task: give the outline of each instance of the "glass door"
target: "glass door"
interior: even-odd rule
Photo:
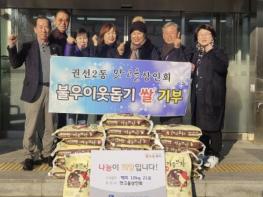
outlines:
[[[194,46],[193,41],[194,30],[198,25],[206,23],[212,24],[216,28],[217,36],[217,44],[225,49],[229,57],[230,62],[227,85],[227,99],[225,121],[225,132],[246,132],[249,130],[248,123],[250,114],[251,116],[250,107],[249,80],[250,58],[249,54],[250,50],[249,45],[250,33],[251,29],[249,16],[238,13],[210,13],[206,14],[197,12],[193,13],[182,12],[150,11],[103,11],[71,10],[71,19],[70,30],[73,31],[81,27],[85,27],[91,35],[98,33],[101,25],[106,22],[111,22],[117,25],[119,32],[119,43],[129,38],[129,29],[133,16],[144,16],[148,30],[148,36],[156,46],[161,47],[162,43],[162,26],[167,22],[172,21],[181,26],[181,33],[183,42],[187,47]],[[15,33],[18,37],[18,47],[23,42],[29,41],[34,38],[33,27],[33,21],[36,16],[40,14],[44,15],[52,20],[56,10],[28,9],[1,9],[1,49],[0,53],[1,57],[1,81],[0,86],[1,90],[0,99],[0,120],[1,128],[0,137],[5,135],[5,130],[23,130],[24,116],[24,111],[22,102],[20,98],[24,76],[24,67],[17,69],[11,69],[7,56],[7,36],[11,33]],[[187,123],[190,123],[190,115],[186,117]]]

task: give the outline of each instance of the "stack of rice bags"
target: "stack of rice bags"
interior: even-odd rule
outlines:
[[[54,176],[58,178],[64,178],[66,172],[65,161],[65,157],[74,154],[85,153],[89,153],[93,150],[98,150],[104,148],[105,140],[105,132],[103,127],[93,124],[95,125],[69,125],[57,130],[54,134],[60,141],[51,155],[55,157],[53,161],[53,167],[49,174]]]
[[[165,152],[177,153],[181,153],[186,152],[190,154],[193,166],[192,172],[193,172],[192,176],[195,177],[199,178],[203,178],[203,175],[201,173],[202,158],[204,154],[205,148],[204,144],[199,140],[199,139],[202,134],[202,132],[200,128],[190,125],[174,125],[170,124],[172,125],[156,125],[152,131],[156,132],[160,140],[160,141],[164,148]]]
[[[107,137],[106,136],[106,141],[105,145],[106,149],[111,150],[151,150],[155,142],[155,137],[151,131],[153,125],[152,121],[148,119],[144,116],[137,115],[123,114],[106,114],[102,117],[101,124],[105,129]]]
[[[198,159],[203,155],[205,150],[205,146],[198,139],[202,134],[201,130],[197,127],[189,125],[157,125],[153,128],[153,132],[155,132],[164,148],[166,160],[167,194],[168,197],[180,196],[185,197],[192,196],[191,180],[191,176],[199,178],[203,178],[201,171],[202,159]]]

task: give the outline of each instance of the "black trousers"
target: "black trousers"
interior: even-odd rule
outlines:
[[[75,123],[78,124],[78,121],[83,121],[87,122],[88,116],[87,114],[77,114],[79,115],[75,114],[68,114],[69,118],[72,118]]]
[[[68,114],[64,113],[58,113],[57,116],[58,114],[58,118],[57,129],[64,127],[66,124],[66,115]]]
[[[206,147],[205,155],[213,155],[219,157],[222,149],[222,132],[220,131],[203,131],[202,130],[203,134],[200,138],[200,141],[204,143]]]
[[[182,124],[183,122],[183,117],[181,116],[178,116],[174,117],[160,117],[160,122],[163,124]]]

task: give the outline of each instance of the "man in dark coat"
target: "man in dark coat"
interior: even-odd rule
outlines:
[[[215,32],[212,26],[208,25],[200,25],[195,32],[195,39],[197,43],[195,52],[193,56],[192,63],[196,65],[196,68],[193,75],[191,99],[192,111],[192,124],[201,128],[203,133],[200,139],[207,146],[205,155],[209,156],[207,162],[205,164],[206,167],[214,167],[218,163],[222,144],[222,131],[224,120],[226,88],[226,82],[228,63],[228,59],[225,53],[214,45],[215,37]]]
[[[64,52],[67,41],[67,36],[66,32],[68,28],[70,19],[70,15],[68,11],[64,10],[58,10],[56,14],[54,23],[56,27],[51,33],[49,37],[50,42],[57,44],[62,48],[63,52]],[[64,113],[59,113],[58,115],[58,119],[57,128],[60,128],[66,125],[66,114]]]
[[[185,62],[187,62],[187,60],[184,47],[181,43],[179,28],[177,24],[173,22],[169,22],[164,25],[162,29],[164,42],[162,47],[161,50],[161,59],[164,61]],[[160,117],[160,120],[162,124],[178,124],[182,123],[182,117]]]
[[[24,102],[25,113],[26,117],[25,126],[25,130],[23,140],[23,146],[25,157],[23,168],[25,170],[32,170],[33,168],[36,146],[36,137],[37,129],[44,128],[44,134],[42,140],[43,149],[41,153],[42,161],[51,165],[52,159],[50,155],[52,150],[53,138],[51,135],[54,130],[53,118],[52,114],[48,112],[49,84],[50,60],[51,55],[62,55],[62,50],[58,45],[50,43],[48,39],[48,36],[50,32],[51,24],[49,20],[45,17],[38,17],[35,22],[34,30],[37,38],[36,40],[23,44],[21,49],[17,53],[16,42],[16,37],[12,34],[8,40],[8,48],[10,62],[13,68],[17,68],[21,66],[25,63],[25,76],[21,98]]]
[[[70,19],[70,13],[65,10],[60,10],[56,12],[54,23],[56,28],[50,33],[49,38],[50,42],[54,43],[60,46],[64,51],[67,40],[67,36],[66,32],[68,28]]]

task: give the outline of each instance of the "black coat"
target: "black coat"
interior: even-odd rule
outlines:
[[[64,54],[64,56],[68,56],[83,57],[94,57],[94,52],[89,46],[84,49],[80,50],[77,46],[76,44],[69,44],[67,43],[65,47]]]
[[[228,63],[228,59],[225,53],[221,49],[215,48],[203,55],[201,59],[201,63],[197,64],[198,54],[197,50],[193,55],[192,63],[199,66],[194,70],[193,77],[191,93],[192,117],[192,124],[197,126],[206,131],[219,131],[223,128],[224,118],[225,105],[226,91],[226,82]]]
[[[158,49],[153,45],[149,39],[147,39],[143,45],[139,48],[139,59],[146,60],[160,60],[160,53]],[[131,46],[131,42],[129,41],[125,43],[125,46],[124,53],[122,57],[122,58],[129,59],[131,55],[132,52],[130,46]]]
[[[55,44],[59,45],[62,48],[63,52],[67,43],[67,37],[68,37],[66,33],[61,33],[57,28],[55,29],[50,33],[49,38],[49,42]]]
[[[117,44],[116,42],[110,45],[102,44],[101,44],[94,48],[95,50],[95,55],[96,57],[107,58],[118,58],[119,56],[117,50]]]
[[[20,51],[18,53],[16,47],[8,48],[10,47],[7,48],[9,53],[9,60],[13,68],[17,68],[21,66],[25,63],[25,76],[23,84],[23,88],[21,96],[21,100],[28,102],[34,102],[37,98],[37,93],[39,89],[41,66],[40,54],[39,45],[37,40],[34,41],[30,42],[28,42],[23,44]],[[50,44],[50,49],[51,55],[62,55],[63,53],[61,47],[55,44]]]
[[[174,48],[170,50],[166,53],[165,53],[161,50],[162,51],[161,54],[161,59],[167,61],[183,62],[187,62],[188,61],[187,56],[185,52],[185,48],[186,47],[182,46],[179,48]]]

